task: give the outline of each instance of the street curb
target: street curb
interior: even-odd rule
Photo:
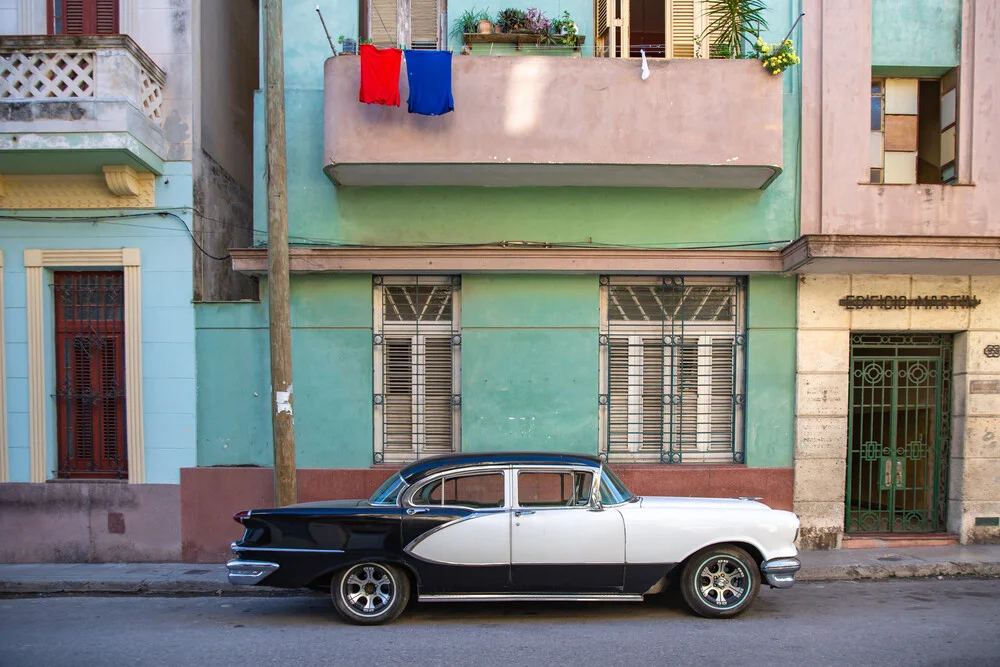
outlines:
[[[915,578],[939,576],[993,576],[1000,575],[1000,562],[947,562],[941,563],[878,565],[867,565],[816,567],[803,568],[796,576],[796,582],[859,580],[902,578]]]
[[[306,590],[250,586],[234,586],[225,581],[144,581],[140,582],[90,581],[18,581],[0,580],[0,597],[38,595],[102,595],[125,596],[214,596],[259,597],[298,596],[312,594]],[[943,563],[806,567],[796,575],[796,582],[812,582],[858,580],[877,580],[899,578],[918,578],[940,576],[1000,576],[1000,562],[951,562]]]

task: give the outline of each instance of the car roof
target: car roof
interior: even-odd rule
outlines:
[[[407,483],[411,483],[428,475],[445,470],[487,465],[572,465],[598,468],[601,463],[600,457],[593,455],[562,453],[524,452],[478,452],[449,454],[421,459],[407,465],[400,470],[399,474]]]

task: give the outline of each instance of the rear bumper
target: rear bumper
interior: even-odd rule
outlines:
[[[795,573],[801,569],[801,562],[796,558],[777,558],[762,563],[760,569],[767,583],[773,588],[790,588],[794,583],[794,579]]]
[[[279,568],[279,564],[271,562],[234,559],[226,563],[229,572],[228,577],[229,582],[235,585],[254,585],[259,583]]]

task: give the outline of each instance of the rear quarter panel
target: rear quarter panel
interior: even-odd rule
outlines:
[[[636,504],[619,508],[626,524],[626,563],[679,563],[702,548],[719,543],[746,543],[756,548],[765,559],[795,556],[794,536],[799,520],[790,512],[766,509],[733,510],[703,509],[643,508]]]

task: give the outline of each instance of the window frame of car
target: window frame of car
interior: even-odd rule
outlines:
[[[465,509],[476,512],[493,512],[510,510],[513,497],[511,487],[510,467],[483,466],[475,467],[443,470],[432,474],[409,486],[400,496],[401,507],[406,508],[436,508]],[[438,481],[451,478],[475,476],[484,474],[501,474],[503,479],[504,499],[503,505],[499,507],[478,507],[469,505],[453,504],[426,504],[414,502],[414,498],[425,487]]]
[[[542,510],[589,510],[602,508],[599,492],[601,477],[601,467],[574,465],[556,465],[516,465],[512,466],[510,485],[512,506],[516,511],[522,509],[531,511]],[[518,478],[521,473],[547,473],[574,474],[578,472],[591,474],[591,488],[587,505],[542,505],[534,504],[525,506],[521,506],[518,490]]]

